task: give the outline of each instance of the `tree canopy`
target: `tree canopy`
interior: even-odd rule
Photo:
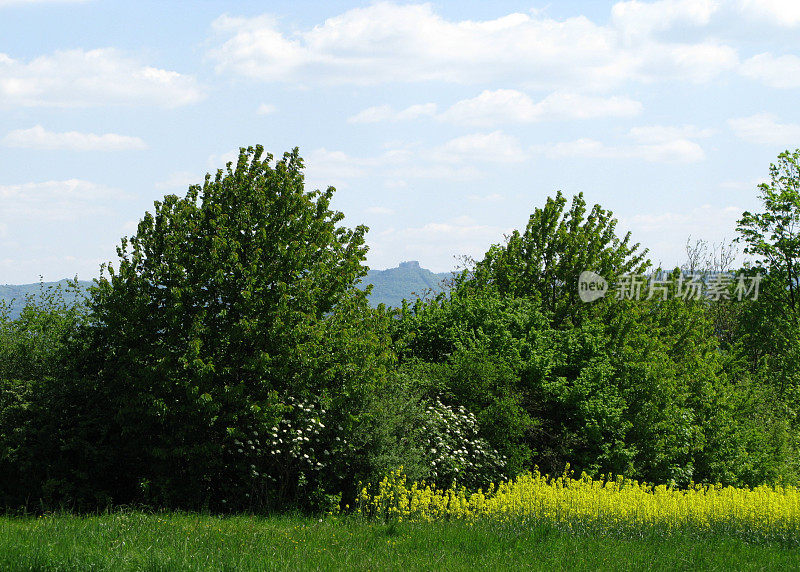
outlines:
[[[277,160],[254,146],[181,197],[169,195],[145,213],[134,235],[121,241],[118,260],[96,284],[84,309],[58,295],[28,299],[18,318],[0,301],[0,471],[7,485],[0,487],[0,506],[90,509],[130,503],[213,511],[291,509],[323,511],[355,502],[359,482],[373,482],[401,465],[411,477],[441,486],[484,487],[537,467],[552,476],[570,467],[596,476],[613,473],[661,484],[798,482],[800,475],[800,375],[796,299],[799,152],[781,155],[770,184],[762,185],[764,212],[743,214],[739,230],[758,263],[743,272],[765,274],[759,299],[611,296],[581,302],[577,277],[587,269],[614,283],[624,274],[641,274],[650,264],[629,233],[619,238],[612,213],[596,205],[589,211],[581,194],[568,203],[560,192],[533,211],[524,232],[516,231],[453,281],[451,290],[394,308],[371,309],[357,283],[365,276],[366,226],[342,227],[343,214],[330,208],[334,189],[306,191],[298,149]]]
[[[279,455],[267,455],[253,445],[298,411],[288,400],[315,401],[317,414],[326,409],[357,412],[359,396],[381,380],[389,355],[376,328],[371,328],[365,292],[355,287],[365,273],[365,226],[349,229],[338,225],[344,215],[329,208],[334,189],[305,191],[302,164],[297,148],[276,162],[259,147],[242,149],[237,163],[206,177],[205,184],[190,187],[184,199],[169,194],[141,219],[136,234],[121,241],[118,266],[93,289],[91,303],[105,391],[118,408],[117,420],[123,432],[137,434],[137,449],[128,451],[136,477],[156,494],[170,493],[220,503],[235,487],[257,489],[268,478],[281,480],[279,488],[296,486],[321,466],[321,458],[298,464],[285,448]],[[350,421],[343,412],[337,423]]]
[[[640,250],[640,244],[632,244],[630,231],[621,238],[616,235],[617,222],[612,213],[595,204],[587,216],[586,203],[582,193],[573,197],[571,207],[565,211],[567,200],[559,190],[555,197],[548,197],[544,206],[535,208],[524,232],[513,231],[504,245],[494,245],[476,266],[473,279],[478,283],[490,284],[500,292],[513,296],[532,296],[540,299],[544,310],[550,312],[555,325],[576,319],[580,312],[589,308],[578,300],[577,283],[580,273],[585,270],[592,271],[610,281],[621,274],[643,272],[650,264],[646,258],[647,250]]]
[[[757,264],[761,267],[767,269],[772,279],[781,282],[785,288],[785,304],[792,320],[796,323],[800,314],[800,294],[797,289],[800,282],[800,149],[790,153],[788,150],[779,155],[777,164],[770,164],[770,182],[759,184],[760,195],[764,210],[759,213],[744,212],[738,223],[737,230],[740,234],[740,240],[746,244],[745,253],[755,255]]]

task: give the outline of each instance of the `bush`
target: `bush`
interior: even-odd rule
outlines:
[[[77,288],[77,282],[68,284],[66,293],[61,287],[41,287],[38,295],[27,296],[18,317],[11,320],[8,305],[0,300],[0,472],[3,476],[3,485],[0,489],[0,507],[16,508],[44,496],[44,484],[55,474],[66,469],[60,450],[56,445],[60,436],[54,423],[56,417],[67,414],[68,406],[53,397],[61,391],[68,376],[72,351],[85,316],[85,308],[71,292]]]

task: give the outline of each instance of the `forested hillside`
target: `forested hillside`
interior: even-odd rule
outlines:
[[[450,272],[436,273],[421,267],[417,261],[400,262],[399,267],[383,270],[369,270],[368,274],[359,286],[361,288],[365,284],[372,284],[373,288],[369,297],[371,306],[376,307],[383,302],[386,306],[401,307],[403,298],[412,302],[418,297],[422,297],[426,295],[434,295],[448,290],[446,280],[454,275]]]

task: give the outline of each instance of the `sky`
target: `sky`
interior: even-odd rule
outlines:
[[[757,185],[768,180],[770,167],[780,152],[800,146],[800,3],[795,0],[679,0],[600,2],[315,2],[48,0],[0,0],[0,285],[99,276],[101,262],[115,263],[121,237],[133,234],[142,215],[167,194],[180,195],[237,156],[239,148],[258,144],[277,157],[297,146],[304,160],[307,189],[337,188],[332,207],[344,213],[346,226],[367,225],[368,266],[381,270],[411,259],[438,273],[455,268],[461,255],[477,258],[515,229],[524,229],[530,214],[560,189],[568,198],[578,193],[615,214],[620,235],[629,230],[655,263],[669,268],[685,261],[686,240],[728,241],[736,237],[736,222],[744,210],[761,210]]]

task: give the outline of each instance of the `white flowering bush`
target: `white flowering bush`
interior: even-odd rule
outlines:
[[[286,397],[282,417],[271,421],[263,420],[251,424],[247,430],[229,430],[226,446],[234,464],[249,474],[248,483],[250,490],[243,495],[253,507],[277,507],[296,499],[318,494],[320,475],[327,467],[327,460],[330,456],[326,442],[330,439],[325,421],[327,410],[316,400],[290,397]]]
[[[485,486],[502,478],[506,473],[506,459],[484,439],[480,437],[476,417],[462,406],[458,407],[446,405],[438,398],[426,407],[426,421],[427,429],[425,439],[431,470],[431,478],[439,486],[450,486],[455,483],[474,489]]]

